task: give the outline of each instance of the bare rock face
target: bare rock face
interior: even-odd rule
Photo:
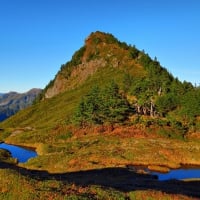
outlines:
[[[128,46],[121,43],[116,39],[113,35],[100,32],[91,33],[91,34],[85,41],[85,45],[73,54],[71,61],[67,62],[66,64],[62,65],[60,70],[57,74],[55,78],[45,89],[43,98],[50,98],[63,92],[77,87],[84,83],[88,78],[96,73],[99,69],[107,67],[111,67],[115,69],[118,68],[124,69],[126,68],[135,66],[136,72],[140,73],[141,70],[139,65],[136,64],[134,59],[130,59],[130,53],[128,50]]]
[[[56,76],[54,83],[52,87],[48,88],[45,94],[45,98],[51,98],[54,96],[67,90],[73,89],[82,84],[87,78],[95,73],[99,68],[107,66],[106,65],[106,61],[103,59],[95,59],[97,60],[92,60],[88,62],[83,63],[78,65],[73,69],[69,78],[67,78],[63,77],[61,73]]]
[[[111,35],[100,32],[95,32],[90,35],[85,41],[85,45],[81,48],[72,56],[72,60],[64,65],[58,73],[55,78],[52,85],[46,87],[46,91],[44,94],[44,98],[50,98],[63,92],[77,87],[83,83],[90,76],[96,73],[98,69],[104,67],[109,64],[114,67],[117,67],[120,63],[115,55],[117,47],[114,43],[116,42],[113,36]]]

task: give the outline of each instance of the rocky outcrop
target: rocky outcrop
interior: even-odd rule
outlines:
[[[127,70],[132,69],[132,73],[136,76],[143,76],[144,70],[136,61],[136,59],[140,51],[132,49],[133,52],[131,52],[131,47],[126,44],[127,43],[122,43],[115,38],[112,34],[108,34],[96,31],[96,32],[91,34],[85,41],[84,46],[74,53],[71,60],[65,64],[61,66],[60,70],[57,74],[54,80],[49,83],[45,89],[43,94],[42,99],[47,98],[51,98],[56,95],[63,92],[77,87],[84,83],[89,77],[94,75],[98,70],[104,67],[113,68],[114,70],[118,68],[122,70]],[[133,57],[133,53],[134,55],[134,60]]]
[[[73,69],[69,78],[65,78],[60,72],[56,77],[54,83],[52,87],[48,88],[45,94],[45,98],[50,98],[58,94],[67,90],[73,89],[82,84],[87,78],[95,73],[99,68],[104,67],[105,67],[107,62],[103,59],[96,59],[88,62],[84,62],[78,65]]]

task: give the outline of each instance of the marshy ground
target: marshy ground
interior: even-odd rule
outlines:
[[[190,138],[182,140],[178,139],[173,139],[151,134],[147,132],[139,130],[134,127],[127,127],[121,128],[119,127],[112,130],[88,129],[76,130],[69,136],[63,138],[63,131],[57,131],[53,137],[58,139],[53,141],[49,138],[43,143],[31,142],[33,143],[23,143],[23,134],[11,135],[7,140],[7,142],[29,146],[36,147],[39,156],[31,159],[26,163],[19,163],[18,165],[1,161],[0,166],[0,181],[1,199],[85,199],[122,199],[126,200],[143,199],[200,199],[200,181],[196,180],[180,181],[176,180],[160,181],[153,176],[145,173],[141,170],[135,170],[130,166],[135,165],[144,165],[160,171],[166,171],[170,168],[177,168],[184,164],[200,165],[200,143],[199,139]]]

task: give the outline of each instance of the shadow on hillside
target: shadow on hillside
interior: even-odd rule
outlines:
[[[139,174],[130,170],[126,168],[118,168],[120,167],[113,168],[109,168],[89,170],[85,171],[73,172],[58,174],[51,174],[46,171],[30,170],[6,163],[0,162],[0,169],[4,169],[7,168],[15,170],[22,175],[27,176],[39,180],[57,180],[69,183],[72,183],[78,186],[87,187],[85,186],[96,185],[112,188],[123,192],[127,192],[137,190],[147,190],[151,189],[164,192],[170,194],[179,194],[186,195],[191,197],[200,198],[200,181],[189,181],[187,182],[175,180],[167,181],[158,181],[155,176],[148,175],[143,174]]]

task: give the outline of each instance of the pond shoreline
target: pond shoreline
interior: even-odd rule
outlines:
[[[179,155],[179,152],[175,151],[176,148],[169,147],[169,144],[171,144],[171,140],[167,139],[164,141],[158,138],[158,140],[154,138],[147,138],[148,141],[144,143],[145,145],[154,146],[159,144],[162,148],[158,150],[158,153],[152,151],[153,154],[158,155],[158,157],[154,157],[157,159],[144,159],[135,159],[131,160],[129,159],[125,160],[123,159],[117,160],[113,162],[102,165],[101,162],[105,162],[106,157],[102,157],[103,160],[99,160],[93,164],[90,163],[90,155],[85,161],[85,165],[79,167],[79,159],[82,159],[76,157],[76,153],[72,151],[73,152],[73,156],[71,160],[67,161],[65,167],[55,168],[54,167],[52,171],[52,166],[46,165],[42,165],[42,169],[54,173],[63,173],[73,171],[91,170],[93,169],[105,167],[122,167],[127,168],[132,171],[135,172],[146,174],[153,172],[162,173],[168,173],[172,170],[176,170],[188,168],[194,169],[196,168],[200,169],[200,161],[197,159],[193,161],[191,152],[188,157],[178,157],[175,160],[171,153],[169,157],[168,155],[169,152],[173,152],[173,155]],[[36,151],[39,156],[40,154],[42,160],[42,156],[49,156],[55,154],[50,152],[50,153],[45,150],[47,144],[41,143],[21,143],[14,141],[9,138],[4,143],[18,146],[23,148],[27,148]],[[137,146],[137,144],[143,144],[143,139],[135,138],[132,143],[135,144],[135,149]],[[29,165],[24,165],[24,167],[38,170],[37,169],[37,165],[31,165],[29,162]],[[160,160],[160,155],[167,156],[163,163],[161,159]],[[147,151],[145,157],[152,155],[151,151]],[[173,140],[175,145],[179,145],[179,141]],[[95,134],[95,140],[98,140],[98,138]],[[52,165],[56,165],[52,159]],[[195,145],[193,149],[198,149]],[[126,148],[124,148],[123,151],[121,152],[126,151]],[[120,140],[123,140],[123,138],[119,137]],[[181,148],[185,148],[185,142],[183,147]],[[119,147],[111,147],[114,149]],[[78,164],[75,165],[74,166],[73,162]],[[182,144],[180,140],[180,145]],[[98,155],[101,156],[101,154]],[[188,142],[187,145],[188,147]],[[127,149],[128,152],[128,147]],[[66,153],[67,155],[67,150]]]
[[[4,149],[9,152],[10,152],[12,158],[17,159],[18,162],[21,163],[27,162],[30,158],[36,157],[37,155],[36,151],[35,151],[31,148],[24,147],[17,145],[10,144],[6,143],[1,143],[0,145],[0,149]]]
[[[19,144],[9,142],[3,141],[5,142],[0,142],[0,144],[5,143],[5,144],[17,146],[23,148],[31,150],[36,151],[37,148],[29,145]]]
[[[125,165],[124,168],[126,168],[130,171],[140,174],[148,175],[153,176],[151,177],[159,180],[159,181],[163,179],[164,178],[160,178],[174,171],[185,170],[192,170],[196,169],[200,170],[200,165],[187,164],[187,165],[180,164],[180,166],[176,168],[172,168],[169,166],[163,165],[147,164],[141,163],[143,164],[138,163],[136,164],[132,163],[132,164]],[[16,145],[5,143],[4,144],[22,148],[29,150],[34,150],[38,149],[36,147],[32,147],[25,145]],[[191,177],[184,179],[187,180],[187,179],[198,180],[199,182],[200,177]],[[166,180],[170,180],[170,178],[168,179],[164,179]],[[176,179],[175,177],[174,179]]]

